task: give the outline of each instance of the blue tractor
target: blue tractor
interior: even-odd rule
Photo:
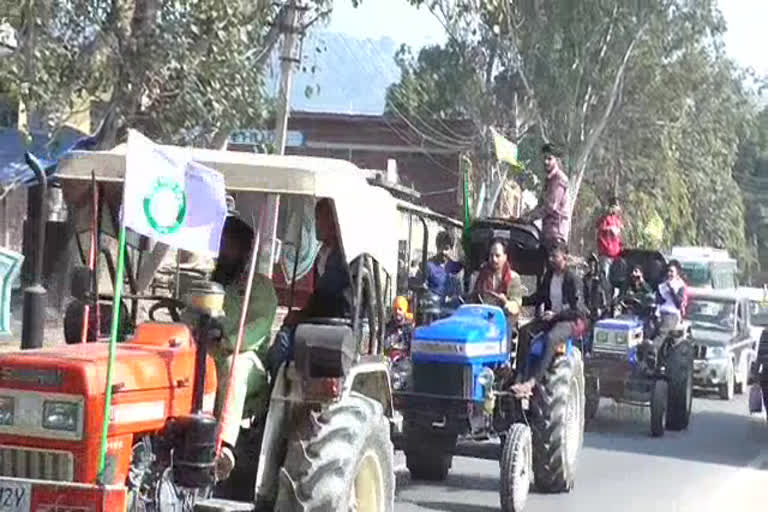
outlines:
[[[662,437],[666,429],[680,431],[688,428],[691,415],[693,392],[693,349],[689,328],[685,322],[665,336],[657,336],[655,296],[642,296],[620,293],[603,312],[603,317],[594,322],[593,333],[585,348],[585,397],[587,422],[595,419],[601,397],[611,398],[618,403],[650,408],[650,432],[653,437]],[[611,288],[623,290],[627,287],[631,270],[636,266],[640,267],[651,290],[655,290],[665,277],[666,260],[660,252],[626,248],[612,265],[609,271]]]
[[[523,509],[531,486],[542,492],[568,492],[573,486],[577,460],[583,441],[584,419],[584,380],[580,344],[574,340],[561,347],[542,381],[537,383],[531,398],[517,398],[510,390],[538,361],[542,353],[544,334],[518,337],[517,325],[509,325],[502,308],[483,304],[464,304],[449,316],[416,328],[412,339],[410,360],[403,360],[392,368],[395,406],[404,417],[403,437],[396,442],[405,452],[407,465],[414,479],[443,480],[448,476],[454,454],[499,459],[501,472],[500,492],[502,512],[517,512]],[[475,221],[470,228],[471,242],[465,268],[470,273],[477,271],[485,260],[492,240],[499,238],[507,240],[509,260],[522,277],[538,282],[542,276],[546,259],[537,227],[508,220],[486,219]],[[518,346],[529,342],[519,338],[532,338],[525,362],[517,360]]]

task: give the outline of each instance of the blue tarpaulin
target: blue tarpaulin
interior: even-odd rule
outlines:
[[[50,140],[46,134],[32,134],[28,145],[23,134],[17,130],[7,129],[0,129],[0,186],[7,190],[19,186],[29,186],[35,184],[36,180],[34,174],[24,161],[24,155],[28,150],[40,160],[49,176],[54,172],[56,161],[64,154],[74,149],[92,149],[95,139],[73,129],[63,128],[54,139]]]

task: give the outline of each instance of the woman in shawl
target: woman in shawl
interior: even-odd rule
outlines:
[[[474,292],[482,303],[497,305],[503,309],[509,318],[512,325],[516,324],[522,306],[523,288],[521,279],[518,273],[511,269],[508,261],[506,244],[503,240],[497,239],[491,243],[488,262],[482,267],[475,283]]]

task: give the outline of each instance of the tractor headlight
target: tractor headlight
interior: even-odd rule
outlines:
[[[7,426],[13,425],[14,421],[15,401],[13,397],[2,396],[0,399],[0,425]]]
[[[76,432],[78,426],[79,404],[71,402],[51,401],[44,401],[43,410],[42,426],[47,429],[54,430],[58,430]]]
[[[391,371],[391,381],[393,389],[400,391],[408,388],[408,383],[410,382],[412,374],[412,368],[411,361],[407,359],[402,359],[392,364]]]
[[[618,345],[627,345],[628,340],[628,336],[627,333],[616,333],[615,336],[615,343]]]
[[[480,373],[477,378],[477,382],[486,389],[490,389],[494,384],[495,376],[494,372],[489,368],[484,368]]]
[[[596,332],[596,336],[595,339],[598,344],[603,344],[608,343],[608,333],[605,331],[600,331]]]
[[[727,351],[725,347],[716,346],[714,347],[710,347],[707,349],[706,356],[707,359],[725,359],[727,356]]]

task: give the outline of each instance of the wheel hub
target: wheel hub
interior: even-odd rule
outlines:
[[[383,476],[381,467],[378,459],[373,452],[367,452],[363,458],[352,486],[348,508],[349,512],[379,512],[383,510]]]

